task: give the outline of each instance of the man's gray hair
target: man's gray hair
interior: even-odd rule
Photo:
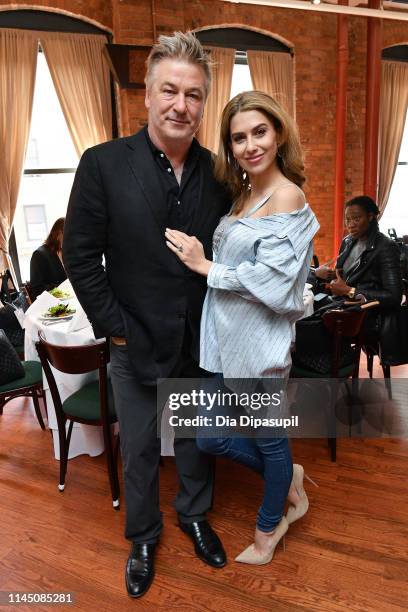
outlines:
[[[148,87],[150,86],[153,74],[154,68],[161,60],[170,58],[181,60],[201,66],[204,71],[206,79],[206,96],[208,96],[211,83],[211,63],[208,55],[205,51],[200,42],[191,31],[185,32],[174,32],[173,36],[159,36],[158,41],[152,48],[146,62],[147,68],[145,82]]]

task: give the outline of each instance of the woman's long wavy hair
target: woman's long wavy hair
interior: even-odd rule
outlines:
[[[48,247],[51,252],[57,253],[61,250],[62,246],[62,237],[64,229],[65,218],[63,217],[57,219],[54,223],[44,243],[44,245]]]
[[[248,91],[239,94],[229,101],[223,111],[221,119],[221,129],[218,153],[215,164],[215,177],[228,188],[234,202],[234,212],[240,212],[248,195],[250,187],[249,177],[236,162],[232,154],[231,145],[230,126],[232,118],[239,112],[243,112],[255,110],[265,115],[272,123],[277,133],[278,149],[277,162],[279,168],[286,178],[301,187],[305,181],[303,156],[296,125],[294,121],[278,102],[266,93],[259,91]]]

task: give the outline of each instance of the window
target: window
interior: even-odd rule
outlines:
[[[38,54],[37,69],[29,140],[14,222],[14,228],[22,280],[29,280],[29,265],[32,252],[43,243],[55,220],[65,215],[74,175],[78,162],[78,158],[64,118],[44,55],[40,50]]]
[[[252,90],[253,86],[247,59],[246,53],[241,52],[237,52],[236,54],[234,66],[233,71],[231,89],[230,99],[231,99],[240,92]]]
[[[386,207],[382,216],[379,222],[380,229],[386,236],[388,233],[388,229],[395,229],[397,236],[401,237],[408,234],[408,211],[405,205],[408,191],[408,113],[406,114],[405,126],[397,166]],[[408,44],[389,47],[382,50],[382,58],[386,60],[399,61],[408,63]]]
[[[26,231],[27,239],[31,241],[37,241],[39,240],[44,241],[47,236],[47,227],[45,209],[45,205],[34,205],[30,206],[24,206],[24,213],[26,225]]]
[[[27,166],[33,168],[38,167],[39,161],[39,155],[37,139],[32,137],[29,141],[27,149],[26,158],[25,162]]]
[[[242,91],[252,90],[253,86],[247,60],[247,50],[270,51],[275,51],[287,53],[291,53],[290,48],[280,41],[272,37],[250,29],[242,28],[227,27],[225,28],[212,28],[205,30],[196,31],[195,34],[203,45],[223,47],[237,49],[234,66],[232,80],[230,99]]]
[[[389,228],[394,228],[398,237],[402,237],[404,235],[408,235],[408,210],[405,205],[408,191],[408,112],[407,114],[404,132],[399,157],[398,163],[390,193],[389,199],[384,212],[379,222],[380,230],[387,235]]]

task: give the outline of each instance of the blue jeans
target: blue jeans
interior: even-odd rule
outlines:
[[[227,457],[240,463],[250,468],[262,476],[264,480],[264,494],[262,503],[258,511],[257,520],[257,527],[260,531],[269,532],[275,528],[282,518],[286,500],[293,474],[293,466],[289,443],[286,437],[265,438],[261,437],[248,438],[244,437],[221,437],[214,435],[214,437],[201,437],[199,430],[196,440],[199,449],[207,453]],[[217,374],[214,378],[203,381],[203,388],[210,390],[217,388],[228,391],[221,374]],[[224,414],[222,406],[218,406],[218,414]],[[276,380],[276,391],[281,385],[281,381]],[[264,389],[261,382],[257,390]],[[274,381],[269,380],[273,387]],[[202,410],[201,415],[206,411]],[[238,411],[239,406],[235,406]],[[222,433],[218,429],[218,434]]]
[[[262,476],[265,484],[263,500],[258,512],[256,525],[259,530],[265,532],[272,532],[283,516],[285,503],[293,475],[293,467],[291,453],[287,438],[266,439],[260,438],[197,438],[196,443],[201,451],[216,455],[228,457],[250,468]]]

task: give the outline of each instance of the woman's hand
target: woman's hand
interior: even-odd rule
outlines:
[[[332,270],[329,266],[334,263],[337,259],[337,257],[335,257],[330,260],[319,266],[319,267],[315,268],[315,276],[320,279],[323,280],[329,281],[335,278],[336,274],[334,270]]]
[[[345,282],[341,277],[339,272],[336,268],[336,279],[330,282],[329,287],[333,295],[338,296],[346,296],[351,289]]]
[[[166,228],[165,234],[166,240],[166,244],[189,269],[206,277],[212,264],[212,262],[206,259],[202,243],[194,236],[189,236],[186,234],[177,230],[173,230]]]
[[[315,269],[315,276],[320,279],[323,280],[327,281],[333,279],[335,276],[335,272],[326,264],[324,264]]]

